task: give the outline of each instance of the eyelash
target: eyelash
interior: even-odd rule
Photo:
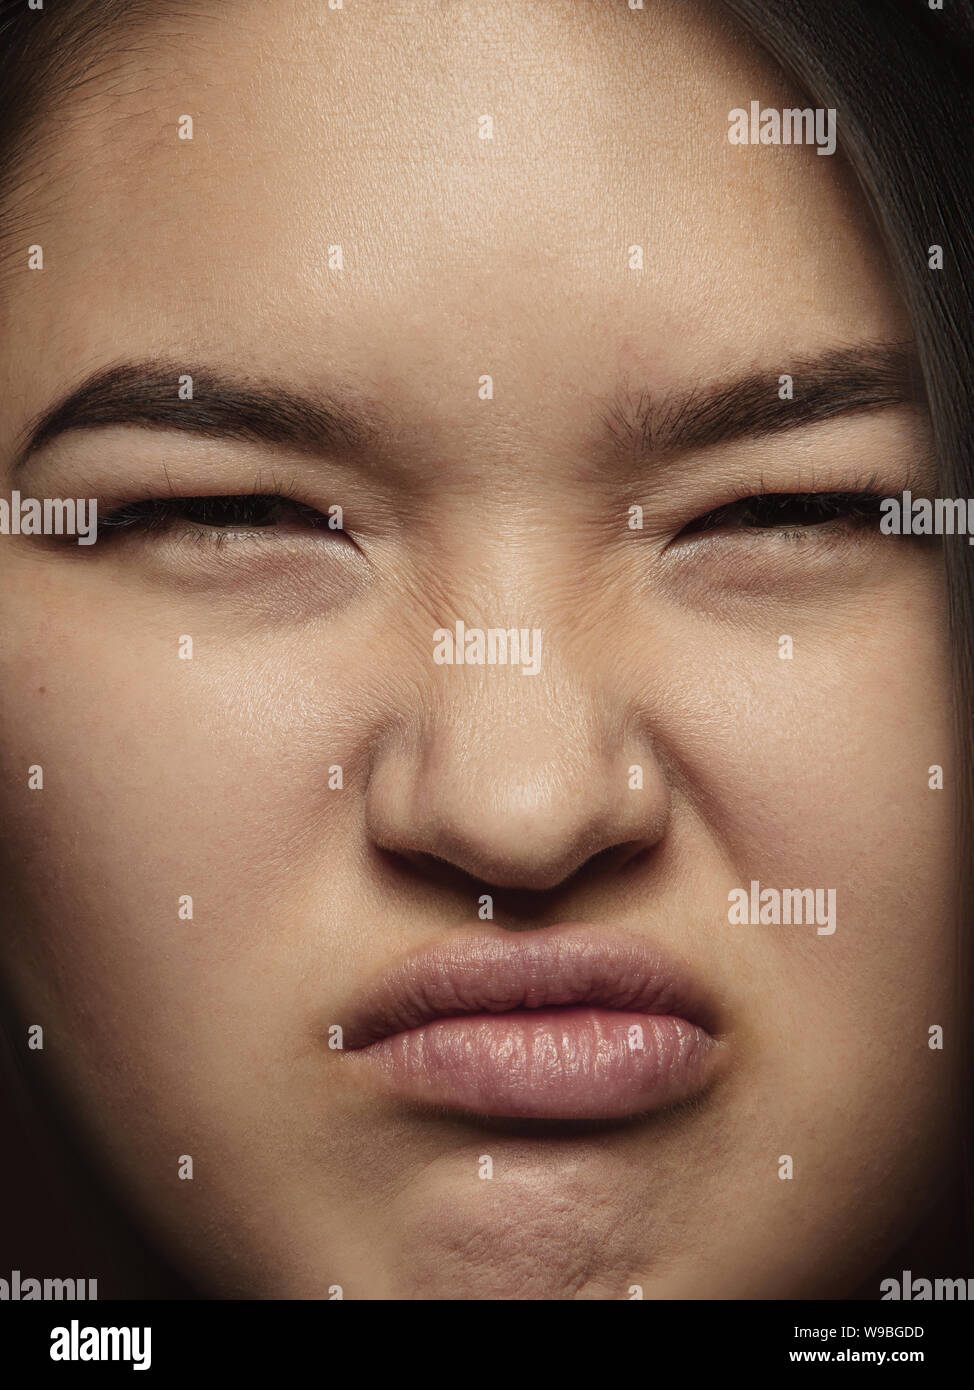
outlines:
[[[124,504],[99,522],[100,528],[135,529],[145,532],[160,531],[175,521],[188,522],[200,528],[198,534],[206,535],[205,527],[213,531],[213,540],[234,530],[274,531],[282,519],[295,519],[312,529],[335,530],[328,527],[328,518],[316,509],[278,493],[252,493],[231,495],[155,498]]]
[[[161,533],[184,521],[188,528],[177,539],[218,546],[238,535],[251,542],[276,540],[283,520],[297,521],[304,530],[325,530],[334,539],[336,533],[323,513],[286,495],[286,489],[272,492],[184,497],[151,498],[124,504],[98,522],[101,529],[118,532]],[[836,528],[829,523],[844,522],[844,528],[862,530],[872,523],[878,526],[883,491],[858,490],[854,491],[771,493],[750,494],[696,517],[674,538],[674,544],[733,526],[733,530],[756,539],[763,533],[790,544],[810,541],[818,528],[835,537]]]
[[[741,530],[788,532],[794,537],[818,527],[839,521],[861,528],[872,522],[878,523],[881,515],[880,506],[884,493],[865,490],[852,491],[768,493],[750,495],[712,510],[695,519],[684,528],[677,539],[721,528],[731,521],[737,521]]]

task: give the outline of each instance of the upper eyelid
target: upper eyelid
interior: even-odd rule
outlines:
[[[327,513],[295,496],[279,492],[269,492],[262,489],[251,492],[237,492],[188,494],[172,493],[131,500],[121,503],[106,514],[103,524],[107,524],[125,513],[136,514],[140,508],[161,512],[195,504],[203,506],[207,503],[236,502],[243,506],[249,503],[255,506],[259,503],[271,504],[284,503],[296,509],[315,513],[327,519]]]
[[[744,505],[750,502],[763,502],[778,501],[782,503],[811,503],[817,501],[824,505],[828,503],[847,503],[851,505],[878,502],[887,494],[883,491],[874,491],[858,489],[824,490],[817,491],[749,493],[732,501],[722,504],[712,511],[721,511]]]
[[[174,489],[171,493],[128,500],[102,515],[102,526],[120,528],[152,520],[153,511],[162,519],[180,506],[235,501],[245,506],[248,502],[270,504],[283,503],[305,512],[327,519],[329,513],[297,497],[295,485],[262,486],[258,480],[252,490],[244,491],[181,494]],[[776,499],[783,503],[819,500],[832,502],[878,500],[888,494],[888,488],[876,488],[874,476],[845,488],[820,488],[808,487],[789,490],[765,486],[762,477],[755,491],[753,484],[746,490],[744,485],[726,500],[697,513],[687,524],[720,516],[746,504]],[[207,525],[205,519],[187,518],[189,524]],[[144,509],[147,515],[139,516],[140,509]]]
[[[246,539],[248,546],[265,545],[279,547],[286,545],[286,540],[279,534],[283,528],[273,525],[262,525],[243,519],[238,521],[230,520],[225,525],[209,524],[199,519],[179,515],[178,504],[208,501],[266,499],[272,502],[281,502],[316,515],[323,524],[315,530],[335,541],[342,541],[361,553],[358,545],[343,527],[333,529],[327,525],[329,514],[291,497],[259,491],[251,493],[215,493],[190,496],[174,495],[141,499],[120,505],[107,518],[108,525],[123,512],[136,510],[140,505],[155,506],[164,514],[155,525],[152,517],[134,518],[130,524],[114,521],[120,532],[132,531],[132,539],[158,531],[158,545],[170,547],[189,545],[205,546],[209,552],[236,538]]]
[[[748,503],[756,503],[773,498],[779,499],[785,504],[816,499],[830,499],[839,503],[843,500],[849,500],[854,504],[846,508],[837,505],[833,514],[814,524],[792,519],[769,517],[768,524],[743,525],[739,528],[742,533],[782,533],[790,530],[822,533],[851,518],[862,524],[872,511],[860,505],[857,519],[855,502],[861,503],[865,500],[878,503],[886,494],[886,490],[867,491],[860,489],[823,490],[816,492],[789,492],[749,493],[695,515],[670,542],[674,545],[697,538],[702,538],[715,531],[725,519],[731,520],[734,512],[741,509]],[[879,517],[878,505],[874,513]]]
[[[243,505],[249,503],[286,503],[297,509],[325,517],[328,513],[294,495],[294,489],[272,490],[256,487],[252,491],[242,492],[182,493],[160,494],[126,501],[104,514],[102,524],[110,524],[125,513],[134,514],[141,509],[163,511],[183,505],[236,501]],[[807,501],[879,500],[888,494],[888,489],[863,486],[841,489],[832,488],[783,490],[779,488],[744,489],[743,485],[740,490],[726,500],[697,514],[701,517],[730,510],[749,502],[777,500],[790,502]]]
[[[727,511],[752,503],[779,501],[783,503],[811,503],[817,500],[824,504],[829,502],[838,503],[847,502],[852,505],[856,503],[877,502],[889,494],[886,489],[848,488],[842,489],[823,489],[793,490],[771,489],[760,492],[744,491],[698,514],[694,519]]]

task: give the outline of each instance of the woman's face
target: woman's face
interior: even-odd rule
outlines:
[[[807,103],[710,5],[416,0],[247,2],[228,15],[185,16],[118,39],[100,77],[45,119],[23,241],[6,270],[0,425],[5,496],[98,498],[98,543],[8,534],[0,542],[4,979],[20,1020],[45,1027],[31,1066],[54,1078],[113,1178],[207,1289],[270,1297],[507,1298],[792,1297],[848,1292],[910,1239],[950,1152],[949,1050],[929,1047],[930,1028],[951,1033],[953,764],[944,597],[937,551],[852,519],[813,525],[792,507],[702,517],[749,495],[934,489],[924,418],[891,387],[881,409],[809,409],[852,369],[871,383],[888,348],[912,336],[874,232],[839,153],[728,142],[729,111]],[[54,433],[15,471],[23,430],[96,372],[131,365],[101,393],[101,423]],[[733,889],[814,889],[834,910],[797,923],[735,922]],[[528,630],[519,659],[445,661],[457,626]],[[167,505],[154,524],[106,525],[128,503],[280,493],[278,507]],[[145,376],[153,409],[137,424],[120,396]],[[377,1016],[394,1035],[362,1051]],[[43,270],[27,270],[27,243],[43,246]]]

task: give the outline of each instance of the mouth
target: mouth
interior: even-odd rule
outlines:
[[[713,1034],[717,1013],[694,981],[637,938],[575,923],[515,934],[507,932],[461,936],[411,956],[380,979],[356,1001],[345,1027],[344,1056],[351,1065],[364,1067],[396,1097],[485,1116],[579,1120],[618,1119],[651,1112],[686,1101],[709,1086],[721,1048]]]

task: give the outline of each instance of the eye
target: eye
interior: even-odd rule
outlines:
[[[324,514],[311,507],[278,494],[253,493],[236,495],[154,498],[124,504],[99,521],[99,528],[156,531],[184,524],[198,530],[228,533],[253,531],[336,530]]]
[[[805,529],[837,523],[855,527],[878,526],[881,516],[880,505],[884,494],[862,491],[850,492],[771,493],[749,496],[715,509],[697,518],[684,527],[677,540],[689,535],[722,530],[762,530],[798,533]]]

